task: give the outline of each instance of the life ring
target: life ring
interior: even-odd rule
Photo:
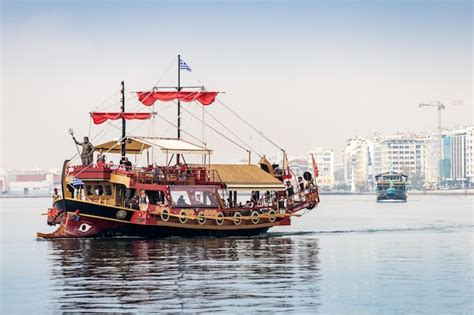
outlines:
[[[233,218],[234,216],[234,224],[236,225],[240,225],[242,220],[241,219],[241,213],[237,212],[235,212]]]
[[[251,220],[253,224],[257,224],[259,223],[259,219],[260,219],[259,215],[257,211],[253,211],[251,214]]]
[[[181,210],[179,214],[180,215],[179,219],[180,223],[184,224],[187,223],[188,219],[187,214],[185,210]]]
[[[197,219],[199,224],[201,225],[205,224],[206,220],[204,212],[200,212],[198,215],[198,219]]]
[[[276,214],[275,209],[274,211],[273,209],[269,211],[268,214],[268,218],[269,222],[273,223],[275,222],[277,217],[276,218]]]
[[[170,217],[169,212],[170,211],[166,208],[165,208],[161,210],[160,216],[163,221],[166,222],[168,221]]]
[[[224,214],[221,212],[220,211],[217,215],[216,222],[217,225],[222,225],[224,222]]]

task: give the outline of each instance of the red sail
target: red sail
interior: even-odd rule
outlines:
[[[152,114],[150,113],[136,113],[108,112],[91,112],[90,114],[95,124],[101,124],[108,120],[114,120],[121,119],[122,117],[126,119],[127,120],[135,120],[133,119],[141,120],[150,119]]]
[[[166,102],[180,99],[179,100],[184,102],[188,102],[197,101],[204,105],[209,105],[214,102],[218,92],[195,92],[191,91],[169,92],[156,91],[154,92],[137,92],[138,97],[140,101],[146,106],[150,106],[154,104],[157,100]]]

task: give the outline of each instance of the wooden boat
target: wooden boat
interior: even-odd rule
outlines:
[[[394,171],[390,171],[375,176],[377,184],[377,202],[388,201],[398,201],[407,202],[407,196],[406,189],[408,176],[402,174]]]
[[[64,162],[62,172],[62,196],[56,200],[48,211],[47,224],[59,226],[56,231],[49,233],[37,233],[38,238],[70,238],[124,236],[157,237],[170,236],[248,236],[260,234],[275,226],[290,225],[292,217],[301,215],[307,209],[314,209],[319,203],[318,187],[309,171],[304,174],[307,186],[303,189],[295,190],[293,195],[284,183],[295,179],[284,158],[282,168],[269,162],[263,155],[257,165],[247,164],[210,164],[211,149],[182,139],[179,113],[182,101],[197,101],[204,105],[212,105],[218,93],[203,91],[183,91],[178,79],[178,90],[136,92],[140,102],[147,106],[157,101],[178,101],[178,138],[167,138],[132,136],[126,134],[126,121],[136,119],[148,119],[155,113],[125,113],[125,89],[122,81],[122,102],[121,111],[116,113],[91,112],[91,116],[96,124],[112,119],[122,119],[122,137],[118,140],[112,140],[95,146],[96,150],[101,149],[107,153],[121,154],[122,159],[131,154],[143,155],[153,148],[161,152],[166,158],[166,165],[160,166],[156,165],[134,166],[102,164],[74,165],[69,159]],[[198,164],[186,164],[187,155],[201,155],[203,163]],[[143,190],[147,197],[145,207],[137,196]],[[182,62],[178,55],[178,65]],[[250,200],[243,205],[245,199]]]

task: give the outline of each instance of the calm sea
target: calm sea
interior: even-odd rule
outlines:
[[[250,238],[195,238],[83,240],[40,241],[35,239],[35,232],[52,230],[45,223],[45,217],[40,215],[50,204],[50,199],[1,199],[1,255],[0,314],[32,314],[74,312],[128,312],[253,313],[257,312],[307,314],[473,314],[473,198],[464,196],[409,196],[409,203],[376,204],[374,196],[323,196],[321,206],[301,218],[295,218],[293,226],[276,228],[266,235]]]

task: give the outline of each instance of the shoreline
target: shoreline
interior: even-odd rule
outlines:
[[[409,191],[406,193],[410,196],[411,195],[461,195],[470,196],[474,195],[474,189],[462,189],[458,190],[449,190],[427,191]],[[356,195],[374,195],[375,197],[375,192],[361,192],[339,191],[321,191],[320,195],[324,196],[325,195],[345,195],[349,196]],[[0,199],[20,199],[41,198],[52,198],[52,196],[46,195],[0,195]]]
[[[413,195],[474,195],[474,189],[461,189],[459,190],[447,190],[413,191],[408,191],[407,194],[408,196]],[[339,191],[325,192],[321,191],[319,195],[375,195],[375,192],[353,192]]]

